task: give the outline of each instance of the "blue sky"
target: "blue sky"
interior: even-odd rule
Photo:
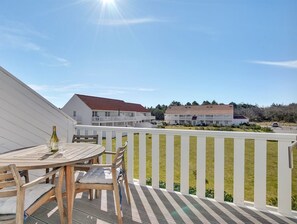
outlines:
[[[268,106],[273,103],[288,104],[297,101],[297,0],[291,0],[116,0],[112,1],[88,0],[0,0],[0,65],[54,104],[61,108],[76,93],[118,99],[141,104],[145,106],[155,106],[159,104],[169,104],[174,100],[183,103],[196,101],[201,104],[204,100],[215,100],[220,103],[241,102]]]

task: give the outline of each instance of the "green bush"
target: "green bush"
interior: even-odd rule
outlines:
[[[224,191],[224,201],[233,202],[233,198],[232,194],[230,194]],[[214,190],[212,189],[206,189],[205,196],[206,197],[210,198],[214,198]],[[189,187],[189,194],[195,195],[196,193],[196,188],[194,187]],[[176,191],[180,192],[180,183],[174,183],[174,191]],[[165,189],[166,187],[166,183],[163,181],[159,181],[159,187]],[[152,185],[152,178],[150,177],[146,179],[146,184],[150,186]],[[207,183],[207,180],[206,181]]]
[[[274,131],[269,127],[263,127],[262,126],[261,131],[271,133]]]
[[[293,195],[291,198],[291,209],[293,210],[297,210],[297,195]],[[267,204],[273,206],[277,207],[278,205],[278,198],[276,197],[271,197],[270,199],[269,197]]]

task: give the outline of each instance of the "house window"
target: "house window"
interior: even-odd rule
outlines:
[[[73,111],[73,117],[76,117],[76,111]]]
[[[98,112],[96,111],[92,111],[92,117],[98,117]]]
[[[110,112],[105,112],[105,116],[108,117],[110,117]]]

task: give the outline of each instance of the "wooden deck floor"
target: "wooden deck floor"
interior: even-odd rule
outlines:
[[[234,223],[297,223],[297,219],[281,216],[275,213],[267,212],[262,212],[246,207],[240,207],[236,206],[231,203],[220,203],[207,199],[200,199],[195,196],[183,195],[178,193],[146,187],[140,186],[136,184],[130,184],[132,204],[128,206],[124,192],[122,205],[124,217],[123,218],[124,223],[185,223],[226,223],[230,224]],[[73,223],[90,224],[113,223],[117,222],[112,192],[102,191],[100,199],[89,200],[87,193],[78,194],[75,200],[74,208]],[[52,202],[46,204],[37,211],[32,216],[27,219],[26,223],[59,223],[59,218],[56,203]]]

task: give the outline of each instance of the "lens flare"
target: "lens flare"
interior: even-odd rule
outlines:
[[[101,0],[102,4],[105,5],[111,5],[115,3],[115,0]]]

